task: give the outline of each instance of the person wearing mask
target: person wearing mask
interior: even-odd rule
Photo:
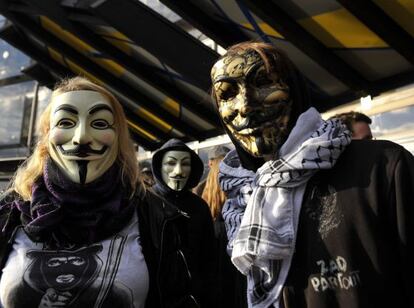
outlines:
[[[365,139],[369,140],[373,139],[372,133],[370,127],[372,120],[366,115],[359,112],[352,111],[335,115],[331,118],[337,118],[341,120],[346,126],[351,133],[352,139]]]
[[[189,287],[190,279],[181,250],[177,226],[184,217],[179,211],[144,189],[138,170],[138,165],[132,141],[129,136],[125,115],[120,102],[106,89],[80,76],[60,82],[54,90],[49,104],[41,116],[39,139],[33,153],[18,170],[8,191],[0,198],[0,307],[136,307],[147,308],[198,307]]]
[[[192,290],[196,299],[202,307],[215,307],[216,293],[215,276],[214,278],[215,256],[214,235],[213,224],[208,205],[198,196],[190,191],[198,184],[203,172],[203,164],[199,156],[184,143],[180,140],[176,139],[171,139],[164,144],[161,148],[154,153],[152,160],[152,168],[155,181],[155,185],[152,188],[156,194],[160,196],[166,202],[176,207],[188,218],[187,222],[182,224],[180,229],[181,239],[183,243],[183,251],[188,263],[192,279]]]
[[[220,166],[219,181],[227,199],[222,211],[226,226],[233,263],[248,279],[248,307],[312,308],[414,307],[414,298],[412,290],[413,265],[414,201],[414,157],[402,147],[389,141],[351,140],[350,132],[337,118],[325,121],[311,104],[305,81],[289,58],[280,50],[267,43],[244,42],[230,47],[214,65],[211,72],[212,95],[225,129],[235,146],[235,150],[228,153]]]

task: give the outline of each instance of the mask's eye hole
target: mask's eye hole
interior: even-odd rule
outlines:
[[[63,263],[62,261],[57,258],[52,258],[47,261],[47,266],[50,267],[58,267],[62,265]]]
[[[169,160],[168,160],[163,163],[164,166],[174,167],[177,163],[176,160],[171,160],[173,159]]]
[[[72,120],[67,118],[62,118],[64,119],[59,120],[57,124],[56,123],[56,127],[63,129],[68,129],[74,127],[76,124],[76,122]]]
[[[265,71],[260,71],[257,75],[255,79],[254,78],[254,83],[256,87],[260,88],[264,87],[269,86],[273,83],[273,81],[268,75]]]
[[[266,77],[261,77],[256,80],[256,86],[262,88],[260,87],[265,87],[271,85],[273,82],[270,78]]]
[[[215,88],[219,99],[222,100],[229,100],[235,97],[238,93],[238,89],[237,84],[228,82],[220,82],[219,86]]]
[[[95,120],[91,122],[91,126],[96,129],[106,129],[110,127],[110,125],[106,120],[102,119],[99,119]]]
[[[69,260],[71,264],[75,265],[76,266],[80,266],[84,264],[85,262],[85,260],[83,258],[79,257],[76,257],[72,258]]]

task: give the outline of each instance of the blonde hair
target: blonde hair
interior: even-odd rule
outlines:
[[[214,159],[210,160],[210,169],[206,180],[206,184],[201,197],[205,200],[208,205],[210,209],[211,214],[214,220],[218,217],[221,211],[223,205],[226,200],[226,195],[221,189],[218,181],[219,165],[222,160],[225,156],[221,156]]]
[[[138,165],[133,144],[129,134],[126,118],[122,107],[118,100],[107,90],[103,87],[94,83],[83,77],[75,77],[63,80],[55,86],[50,102],[40,117],[39,130],[39,139],[32,155],[20,166],[15,175],[11,185],[11,189],[18,193],[24,200],[30,200],[32,187],[35,181],[42,175],[44,166],[49,154],[48,146],[49,142],[51,103],[54,97],[67,92],[85,90],[96,91],[108,98],[114,111],[114,125],[116,129],[118,137],[118,147],[116,164],[117,162],[121,169],[122,186],[133,192],[136,190],[137,186],[141,182],[138,171]]]

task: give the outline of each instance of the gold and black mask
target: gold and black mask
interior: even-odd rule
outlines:
[[[255,50],[247,50],[240,53],[222,58],[213,66],[211,74],[214,92],[217,102],[220,115],[229,133],[237,140],[244,150],[256,157],[275,154],[285,140],[289,132],[288,125],[291,113],[292,104],[288,86],[272,67],[268,70],[260,55]]]

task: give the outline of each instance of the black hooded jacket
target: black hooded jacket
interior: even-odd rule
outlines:
[[[155,184],[152,189],[167,202],[174,205],[183,212],[190,217],[188,224],[180,226],[180,232],[183,243],[183,249],[192,277],[193,294],[202,307],[215,307],[215,291],[214,274],[215,260],[216,256],[213,223],[209,208],[205,201],[191,191],[199,182],[203,172],[203,164],[199,156],[180,140],[176,139],[172,139],[167,142],[153,155],[152,162],[152,167],[155,180]],[[162,180],[162,159],[167,151],[182,151],[190,153],[191,157],[191,170],[189,178],[184,188],[180,191],[173,190]]]

